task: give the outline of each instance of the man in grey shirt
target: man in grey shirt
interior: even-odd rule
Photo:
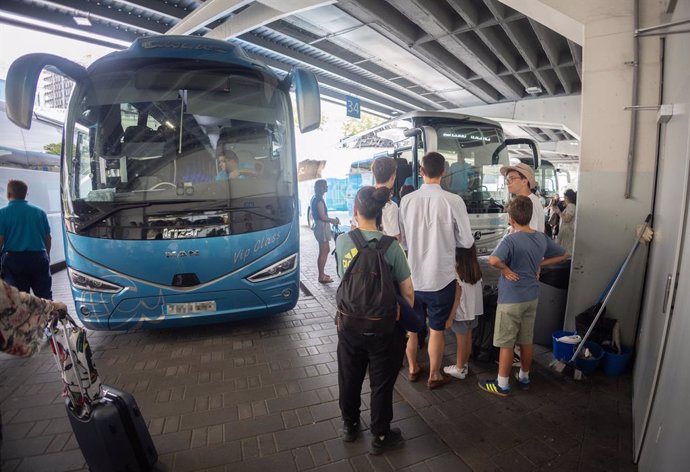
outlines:
[[[455,247],[470,248],[474,242],[465,203],[459,195],[443,190],[440,185],[444,172],[445,157],[438,152],[429,152],[422,159],[422,175],[424,182],[420,189],[407,195],[401,202],[400,213],[400,224],[401,238],[408,250],[408,261],[411,269],[417,309],[421,310],[428,318],[430,333],[428,348],[430,363],[428,385],[430,389],[438,388],[449,381],[450,377],[440,372],[444,346],[443,332],[447,321],[455,316],[452,312],[456,289],[455,258]],[[416,381],[421,370],[417,361],[418,345],[418,333],[409,333],[406,351],[407,355],[410,381]]]

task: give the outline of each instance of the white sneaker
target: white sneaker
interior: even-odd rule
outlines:
[[[443,372],[451,376],[459,379],[464,380],[468,374],[468,367],[466,363],[462,369],[458,369],[456,365],[447,366],[443,368]]]

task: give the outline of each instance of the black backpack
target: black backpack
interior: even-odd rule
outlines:
[[[336,321],[342,329],[356,333],[388,334],[394,332],[397,314],[397,297],[396,286],[390,268],[384,258],[386,252],[395,239],[389,236],[382,236],[372,248],[358,228],[347,233],[359,251],[349,265],[337,290],[336,298],[337,304],[337,310]]]

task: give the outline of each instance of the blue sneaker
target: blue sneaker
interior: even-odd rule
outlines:
[[[483,390],[489,393],[505,397],[509,394],[511,389],[509,385],[506,389],[502,388],[498,385],[498,381],[496,379],[492,380],[486,380],[478,382],[478,386]]]
[[[524,391],[529,390],[530,384],[530,380],[529,378],[525,379],[520,379],[519,374],[519,372],[515,372],[515,377],[518,382],[518,387],[522,390]]]

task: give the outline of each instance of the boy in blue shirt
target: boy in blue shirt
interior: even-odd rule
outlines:
[[[487,392],[501,396],[507,396],[510,391],[509,377],[513,359],[513,351],[515,344],[520,345],[521,365],[517,378],[520,388],[529,389],[529,371],[533,357],[533,336],[539,291],[538,279],[540,267],[556,264],[568,259],[570,255],[561,247],[543,233],[535,231],[529,227],[533,209],[531,200],[524,196],[516,196],[508,206],[509,221],[513,229],[512,233],[504,237],[489,258],[489,263],[501,271],[498,286],[498,301],[493,343],[500,349],[498,379],[479,381],[479,387]]]

